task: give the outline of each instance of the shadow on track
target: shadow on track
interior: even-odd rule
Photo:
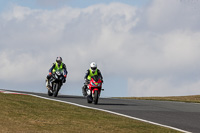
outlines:
[[[121,104],[109,103],[98,103],[98,105],[106,105],[110,106],[110,105],[123,106],[127,106],[127,104]]]
[[[83,97],[79,96],[75,96],[65,95],[58,95],[58,98],[69,98],[82,99],[86,99],[86,98],[82,96]]]
[[[128,104],[124,104],[110,103],[99,103],[96,105],[100,105],[113,106],[136,106],[138,105]]]

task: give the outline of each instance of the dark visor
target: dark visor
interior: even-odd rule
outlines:
[[[96,67],[91,67],[92,70],[96,70]]]

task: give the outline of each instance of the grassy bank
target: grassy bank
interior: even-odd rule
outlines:
[[[177,96],[163,97],[120,97],[123,99],[131,99],[146,100],[153,100],[168,101],[174,101],[183,102],[196,103],[200,103],[200,95],[194,95],[190,96]]]
[[[11,132],[9,133],[18,132],[26,132],[30,133],[34,132],[55,133],[67,133],[65,132],[74,133],[84,133],[88,132],[109,133],[148,133],[174,133],[179,132],[171,129],[170,129],[153,125],[146,123],[130,119],[99,111],[77,107],[72,105],[46,100],[25,95],[21,95],[5,94],[0,93],[0,107],[1,105],[0,114],[0,132]]]

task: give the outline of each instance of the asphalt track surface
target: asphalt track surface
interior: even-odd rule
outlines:
[[[39,96],[58,100],[63,101],[65,101],[82,105],[97,108],[102,109],[127,115],[129,116],[138,118],[168,126],[177,128],[186,131],[195,133],[199,133],[200,131],[200,104],[192,103],[176,102],[164,101],[142,100],[128,100],[122,99],[104,98],[100,98],[98,104],[99,105],[89,104],[88,105],[86,98],[79,96],[62,95],[58,95],[58,97],[51,97],[46,94],[39,93],[35,93],[25,92],[23,93],[33,94]]]

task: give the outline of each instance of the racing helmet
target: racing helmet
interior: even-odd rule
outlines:
[[[94,62],[93,61],[90,65],[91,70],[94,72],[95,72],[97,68],[97,64]]]
[[[62,62],[62,57],[57,57],[56,60],[56,62],[60,65]]]

